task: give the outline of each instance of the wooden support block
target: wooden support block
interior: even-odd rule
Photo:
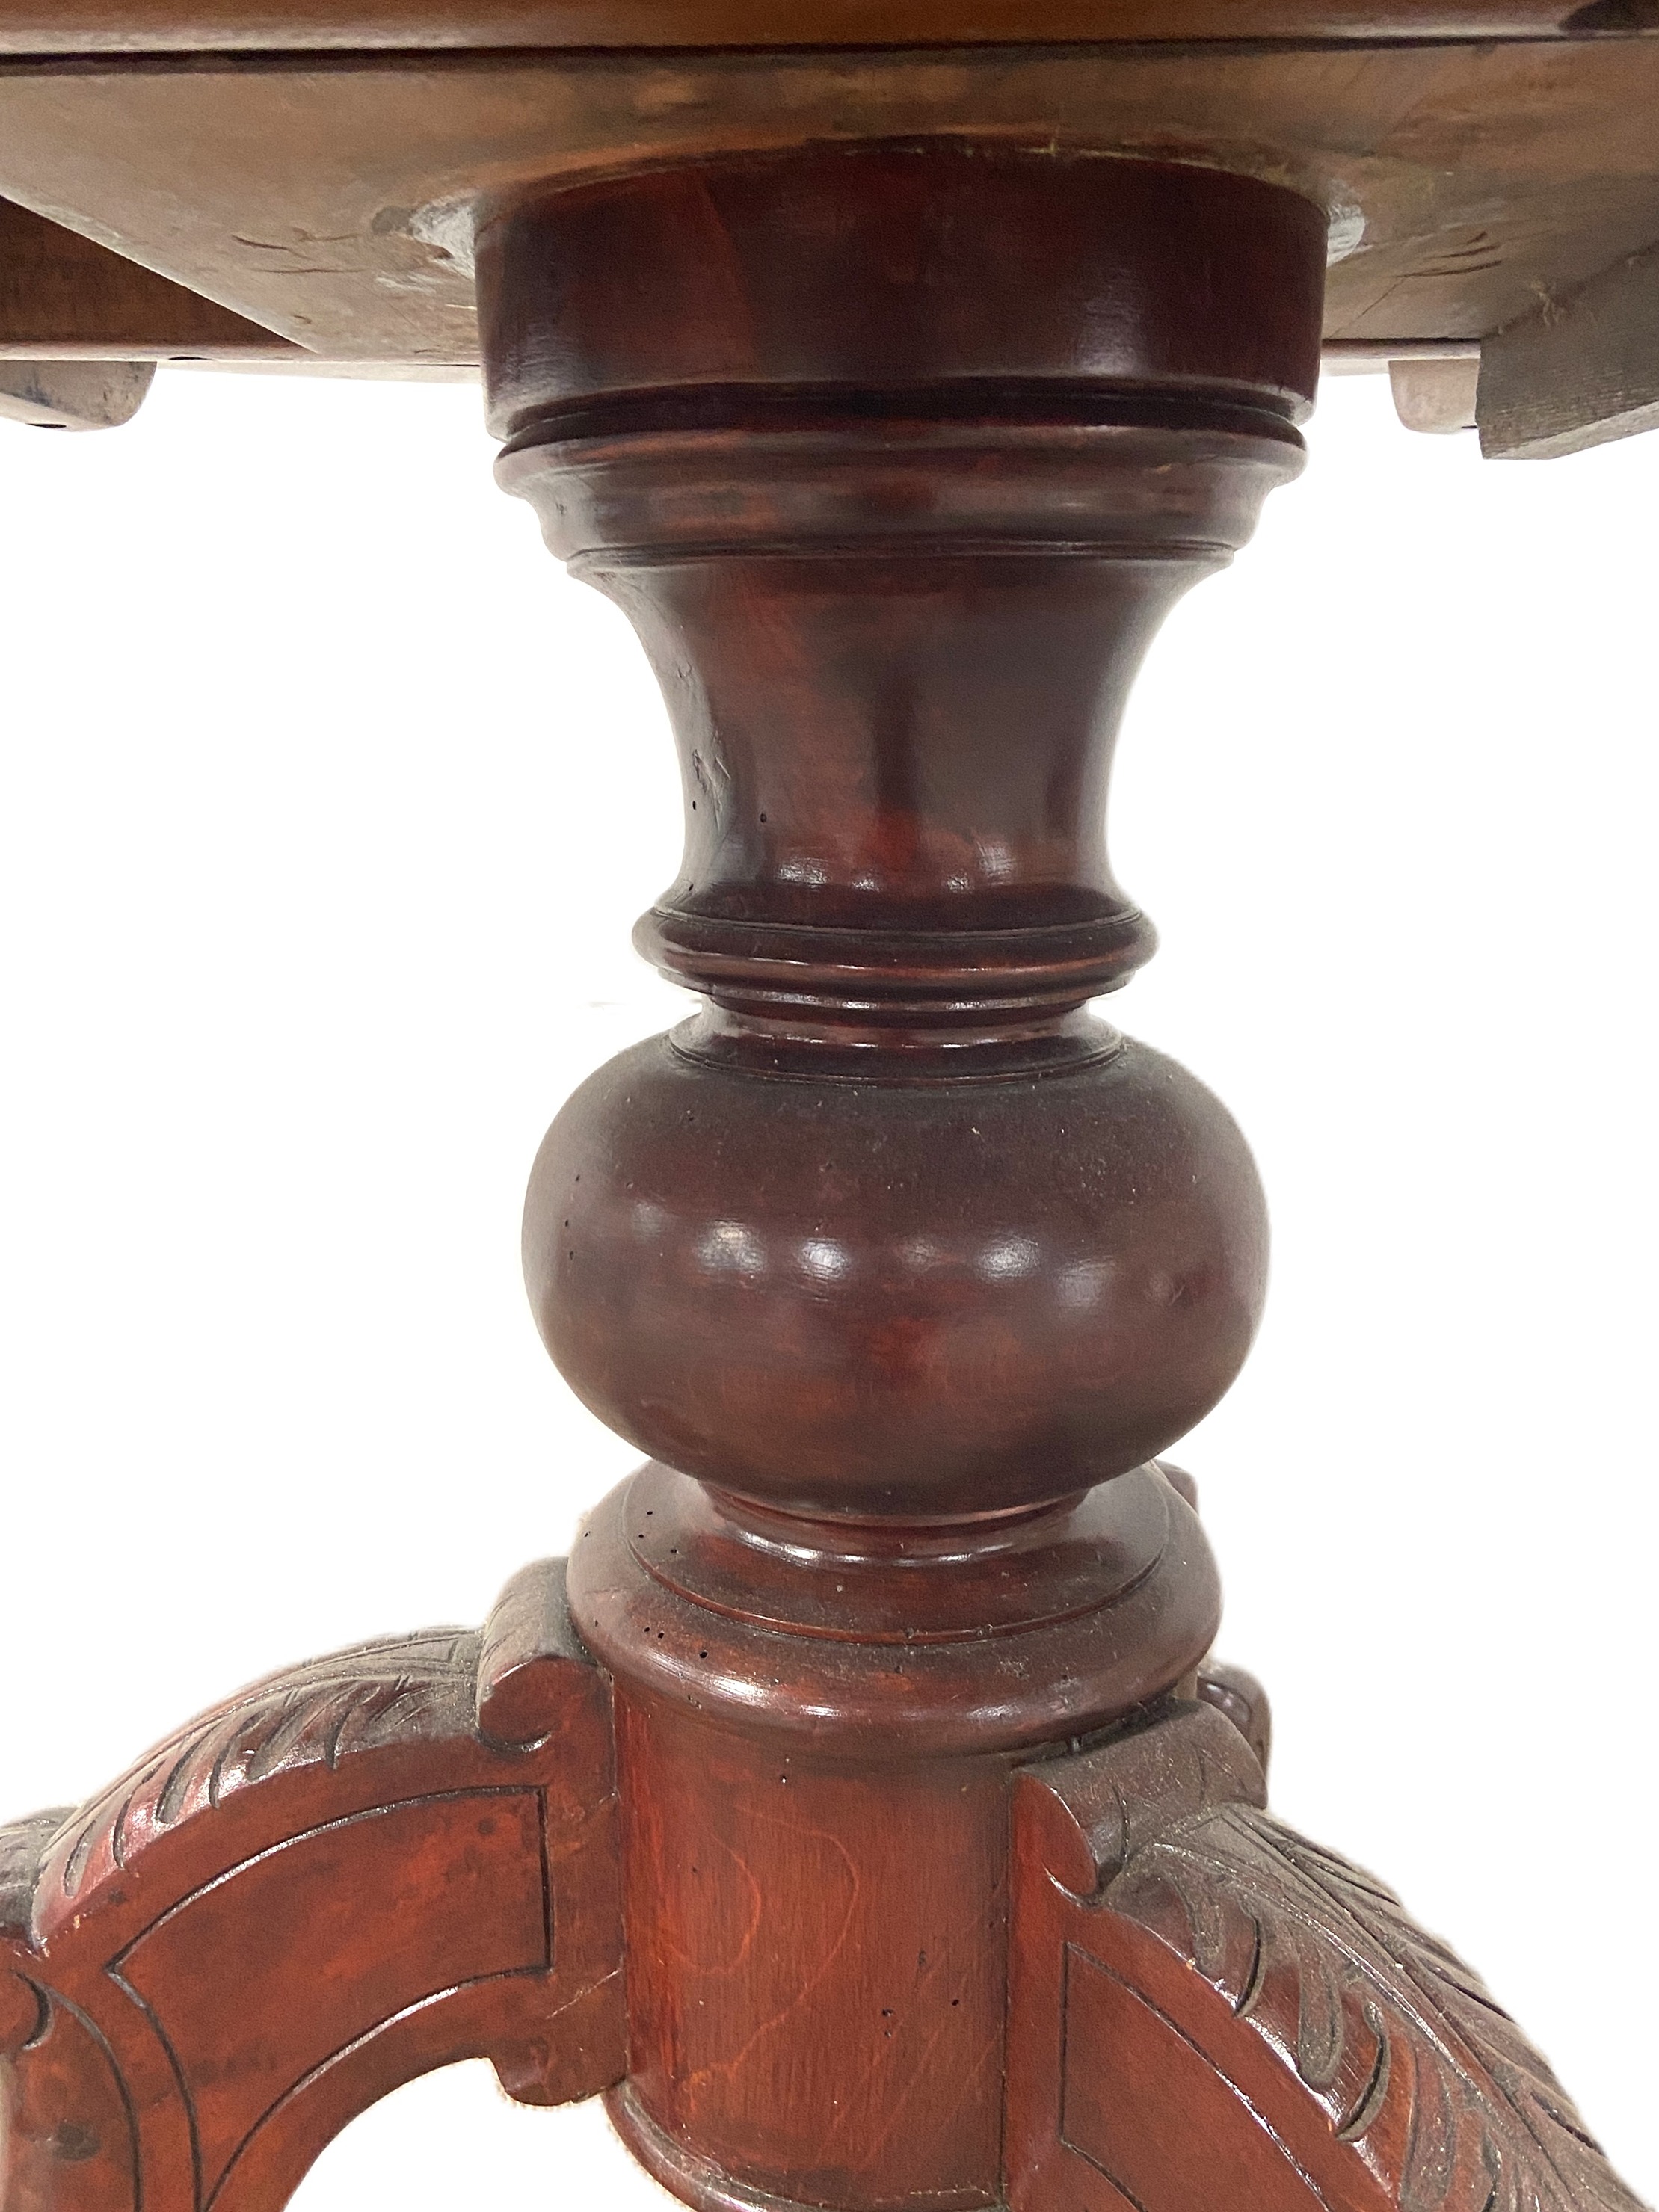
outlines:
[[[1391,360],[1389,365],[1393,399],[1401,422],[1410,430],[1433,434],[1455,433],[1475,428],[1476,388],[1480,362],[1478,349],[1463,356]]]
[[[154,362],[76,362],[0,360],[0,417],[41,428],[85,431],[119,426],[132,418],[147,394],[155,374]]]
[[[0,361],[30,362],[75,360],[123,364],[183,355],[198,358],[290,358],[304,350],[266,328],[80,234],[12,201],[0,199]],[[137,386],[129,416],[143,392]]]
[[[1483,347],[1477,406],[1482,452],[1493,458],[1553,458],[1631,435],[1659,425],[1659,243],[1608,267],[1565,299],[1547,298],[1535,312],[1503,329]]]

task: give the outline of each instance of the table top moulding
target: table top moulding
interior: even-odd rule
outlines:
[[[0,5],[0,52],[23,54],[239,52],[443,49],[645,49],[992,44],[1269,40],[1352,41],[1581,37],[1654,26],[1641,0],[799,0],[786,9],[772,0],[33,0]]]

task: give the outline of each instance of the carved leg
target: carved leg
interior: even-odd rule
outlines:
[[[544,2104],[595,2094],[623,2071],[610,1694],[565,1620],[562,1562],[518,1576],[484,1629],[380,1641],[278,1674],[181,1729],[88,1806],[22,1822],[0,1834],[1,2206],[21,2212],[276,2212],[326,2142],[364,2106],[416,2075],[467,2057],[488,2056],[514,2096]]]
[[[1221,1714],[1196,1704],[1089,1753],[1028,1768],[1016,1786],[1007,2152],[1012,2212],[1194,2212],[1221,2194],[1234,2212],[1632,2212],[1637,2202],[1613,2173],[1547,2065],[1449,1949],[1409,1922],[1394,1895],[1356,1867],[1297,1836],[1267,1814],[1261,1766]]]

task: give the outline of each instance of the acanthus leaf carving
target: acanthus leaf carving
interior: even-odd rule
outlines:
[[[1196,1969],[1320,2104],[1337,2139],[1352,2146],[1400,2212],[1641,2212],[1640,2203],[1616,2176],[1549,2066],[1447,1945],[1413,1923],[1393,1892],[1346,1859],[1301,1837],[1231,1784],[1212,1802],[1172,1805],[1173,1820],[1138,1843],[1094,1905],[1137,1924]],[[1218,1715],[1206,1715],[1192,1732],[1226,1727]]]
[[[352,1752],[471,1733],[478,1640],[477,1632],[441,1631],[373,1641],[276,1674],[238,1693],[164,1740],[96,1797],[64,1816],[42,1851],[33,1899],[32,1933],[38,1942],[99,1883],[127,1869],[147,1844],[195,1812],[214,1808],[239,1790],[312,1765],[334,1768]]]
[[[624,2065],[614,1775],[608,1689],[569,1632],[562,1607],[562,1562],[545,1562],[515,1579],[511,1645],[520,1717],[540,1720],[532,1741],[492,1741],[479,1729],[482,1654],[504,1646],[501,1623],[373,1641],[270,1676],[185,1724],[80,1808],[42,1814],[0,1831],[0,2204],[25,2208],[83,2203],[136,2208],[142,2203],[246,2212],[283,2201],[324,2142],[368,2102],[431,2065],[488,2057],[514,2095],[544,2103],[594,2094]]]

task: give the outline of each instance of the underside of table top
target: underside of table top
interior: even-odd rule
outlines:
[[[12,61],[0,67],[0,191],[325,358],[460,364],[478,358],[464,216],[473,197],[534,181],[737,148],[842,137],[957,133],[1051,141],[1058,149],[1176,155],[1293,183],[1328,204],[1335,226],[1326,338],[1373,343],[1478,339],[1659,237],[1659,40],[1246,49],[1211,46],[737,53],[303,55]]]
[[[1530,319],[1571,364],[1578,337],[1552,335],[1563,306],[1659,239],[1659,0],[1594,0],[1571,10],[1532,0],[520,0],[330,6],[322,0],[33,0],[0,7],[0,355],[16,360],[235,358],[432,374],[468,369],[479,358],[469,238],[479,201],[537,184],[718,153],[839,140],[957,136],[1053,147],[1058,156],[1132,155],[1220,167],[1291,185],[1324,204],[1333,225],[1325,344],[1379,360],[1423,349],[1468,349]],[[1622,296],[1612,316],[1616,343],[1645,359],[1646,272],[1632,340]],[[1593,406],[1629,412],[1628,373],[1614,363],[1612,396]]]

